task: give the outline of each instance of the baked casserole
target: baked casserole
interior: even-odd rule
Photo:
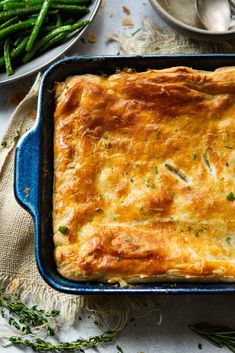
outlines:
[[[53,222],[56,265],[61,275],[72,280],[128,283],[175,280],[234,281],[235,275],[235,68],[223,68],[213,72],[199,71],[184,67],[174,67],[169,69],[140,72],[123,71],[107,77],[100,75],[82,75],[70,77],[64,82],[56,82],[55,87],[56,107],[54,117],[54,171]]]

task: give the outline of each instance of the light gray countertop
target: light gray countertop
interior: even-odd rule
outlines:
[[[235,328],[235,296],[231,295],[213,295],[209,296],[205,295],[165,295],[156,297],[155,295],[154,300],[159,304],[159,308],[162,314],[162,325],[157,325],[158,321],[159,315],[156,311],[146,317],[138,318],[128,324],[112,345],[100,347],[97,351],[101,353],[118,353],[116,346],[117,344],[122,347],[124,353],[194,353],[199,352],[198,343],[202,342],[202,352],[210,353],[219,352],[227,352],[227,349],[218,349],[191,332],[187,325],[199,322],[207,322],[217,324],[225,324]],[[125,31],[132,33],[140,27],[142,19],[147,16],[159,24],[162,24],[161,20],[156,16],[147,0],[107,0],[106,4],[99,12],[94,22],[89,29],[85,37],[90,33],[95,34],[97,39],[96,43],[77,44],[69,54],[92,55],[109,55],[116,54],[118,49],[115,43],[108,43],[106,38],[109,33],[120,31]],[[32,84],[35,76],[24,79],[13,84],[0,87],[0,137],[3,135],[14,107],[9,104],[9,97],[14,92],[26,92]],[[81,321],[77,329],[66,329],[60,339],[72,340],[78,336],[97,333],[97,328],[91,320]],[[127,6],[132,11],[130,16],[135,26],[130,29],[122,27],[122,22],[123,18],[127,17],[122,10],[123,5]],[[5,349],[1,348],[0,352],[13,353],[23,352],[22,349],[9,347]],[[143,306],[142,310],[144,315],[146,309]],[[109,16],[112,12],[113,16]]]

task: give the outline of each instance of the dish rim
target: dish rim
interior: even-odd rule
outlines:
[[[39,226],[40,222],[39,205],[40,183],[38,170],[40,170],[41,164],[41,156],[38,156],[40,163],[34,168],[34,176],[38,175],[37,180],[33,180],[32,189],[37,190],[37,195],[33,195],[33,199],[27,199],[24,194],[22,186],[23,185],[19,178],[19,171],[21,167],[18,162],[23,159],[18,156],[25,153],[25,143],[29,138],[38,139],[36,149],[36,153],[40,153],[41,139],[41,126],[43,119],[43,99],[44,91],[50,89],[46,87],[47,81],[56,69],[61,66],[64,70],[66,64],[74,63],[89,62],[94,64],[94,61],[100,62],[117,60],[118,61],[128,61],[132,63],[137,60],[145,60],[149,58],[153,60],[167,59],[174,60],[181,58],[189,60],[193,58],[200,59],[205,58],[209,59],[222,58],[233,58],[235,61],[235,54],[220,54],[196,55],[163,55],[155,56],[151,55],[143,56],[105,56],[85,57],[87,56],[65,58],[51,65],[47,70],[43,76],[40,88],[37,113],[37,118],[35,124],[18,142],[16,150],[15,167],[15,180],[14,187],[16,200],[33,216],[35,229],[35,238],[36,242],[35,246],[36,260],[39,271],[44,280],[53,288],[61,292],[73,294],[152,294],[203,294],[235,293],[235,283],[230,282],[160,282],[139,284],[125,288],[117,287],[111,284],[102,284],[101,288],[99,283],[83,282],[77,282],[68,280],[59,275],[59,284],[53,279],[44,264],[41,256]],[[30,180],[31,175],[27,176]],[[134,66],[137,64],[129,64]],[[27,165],[27,157],[25,162]],[[146,64],[146,69],[149,67]]]

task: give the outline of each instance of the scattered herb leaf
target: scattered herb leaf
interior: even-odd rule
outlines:
[[[158,172],[158,167],[156,165],[154,168],[154,172],[157,176]]]
[[[192,159],[195,160],[196,158],[196,154],[194,153],[192,153]]]
[[[117,344],[116,348],[118,352],[123,353],[124,353],[123,349],[118,345]]]
[[[59,232],[65,235],[68,231],[68,227],[64,226],[60,226],[58,230],[59,230]]]
[[[230,244],[232,239],[231,237],[227,237],[226,240],[227,243]]]
[[[104,72],[100,72],[100,76],[104,77],[108,77],[109,75],[108,74]]]
[[[204,323],[201,323],[190,326],[189,326],[192,330],[202,337],[209,341],[210,343],[219,348],[227,347],[230,351],[235,352],[235,330],[227,327],[221,326],[217,326],[209,324]]]
[[[150,176],[148,174],[145,178],[146,185],[149,189],[150,185],[150,182],[149,184],[150,180]]]
[[[212,171],[209,160],[208,159],[205,153],[204,155],[203,153],[202,158],[205,164],[208,168],[211,173]]]
[[[187,182],[187,177],[179,170],[167,163],[165,163],[165,167],[171,172],[177,176],[184,181]]]
[[[141,29],[142,28],[138,28],[136,31],[131,34],[132,37],[136,35]]]
[[[235,200],[235,196],[233,192],[230,192],[229,195],[228,193],[226,197],[228,201],[234,201]]]
[[[158,130],[156,132],[156,136],[159,137],[159,136],[161,132],[162,131]]]
[[[20,136],[20,132],[18,129],[15,134],[14,139],[15,142],[18,141],[18,140]]]
[[[145,181],[148,182],[149,182],[150,177],[149,176],[149,175],[145,177]]]
[[[131,242],[132,240],[133,239],[129,236],[130,237],[125,238],[126,243],[127,242]]]

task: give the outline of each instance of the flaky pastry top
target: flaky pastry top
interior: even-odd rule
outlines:
[[[93,280],[115,282],[131,282],[179,279],[184,280],[234,280],[235,272],[235,147],[235,68],[227,68],[212,72],[197,71],[186,67],[175,67],[163,70],[149,70],[145,72],[122,72],[106,77],[95,75],[83,75],[70,77],[64,82],[56,82],[55,87],[56,108],[54,118],[54,175],[53,218],[55,258],[59,272],[65,277],[74,280]]]

